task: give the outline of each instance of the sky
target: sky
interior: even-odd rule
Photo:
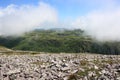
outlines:
[[[28,31],[30,31],[36,28],[36,27],[45,28],[60,28],[77,29],[81,29],[85,30],[87,34],[98,40],[120,40],[119,33],[120,35],[120,0],[0,0],[0,34],[3,35],[18,35]]]
[[[11,4],[20,5],[18,6],[25,5],[38,5],[39,2],[43,2],[50,5],[55,8],[58,12],[60,17],[58,17],[62,20],[68,18],[74,19],[75,18],[79,16],[83,16],[91,11],[107,7],[106,5],[108,5],[112,3],[112,1],[118,5],[120,4],[120,1],[118,0],[0,0],[0,7],[5,7]]]

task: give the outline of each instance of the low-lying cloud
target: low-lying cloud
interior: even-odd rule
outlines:
[[[11,4],[4,8],[0,8],[0,34],[3,35],[18,35],[23,33],[27,31],[33,30],[34,28],[43,24],[44,23],[56,23],[57,21],[57,13],[55,9],[49,5],[45,3],[41,2],[36,6],[30,5],[25,5],[19,6]]]
[[[87,15],[87,23],[86,23],[87,25],[85,29],[88,33],[94,37],[99,40],[120,40],[120,35],[119,37],[120,33],[120,9],[116,9],[118,10],[112,11],[97,12],[89,13],[91,14]]]
[[[113,5],[111,6],[110,4],[110,8],[107,8],[103,10],[95,10],[91,12],[90,12],[86,15],[78,18],[74,21],[73,21],[72,25],[76,27],[74,28],[80,28],[86,31],[87,33],[88,34],[92,36],[94,38],[100,41],[109,41],[107,40],[116,41],[120,41],[120,7],[118,6]]]

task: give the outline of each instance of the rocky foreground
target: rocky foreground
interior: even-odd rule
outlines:
[[[30,55],[0,55],[0,80],[120,80],[120,55],[104,55],[86,54],[40,54],[32,55],[28,54]]]

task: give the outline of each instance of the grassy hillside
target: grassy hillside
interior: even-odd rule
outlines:
[[[2,46],[0,46],[0,52],[8,51],[12,51],[12,50]]]
[[[85,35],[84,31],[80,30],[81,29],[77,30],[69,30],[61,29],[63,30],[56,29],[53,29],[49,30],[37,30],[27,33],[24,34],[24,35],[17,37],[11,37],[13,36],[5,37],[1,36],[0,39],[0,45],[6,46],[6,47],[15,49],[20,50],[28,50],[33,51],[50,52],[59,52],[57,53],[62,52],[73,53],[86,52],[93,53],[110,54],[119,54],[120,52],[120,42],[98,42],[92,39],[90,36],[86,35]]]

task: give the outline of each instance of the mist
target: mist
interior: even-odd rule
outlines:
[[[78,28],[85,30],[85,32],[93,38],[99,41],[120,41],[120,6],[116,5],[114,1],[114,5],[113,3],[106,4],[107,6],[108,4],[108,6],[102,9],[94,10],[92,11],[87,13],[86,15],[82,16],[81,16],[72,22],[71,26],[72,24],[73,28],[79,29]]]
[[[92,37],[98,39],[96,40],[105,41],[109,40],[113,41],[117,41],[120,40],[120,35],[119,37],[120,33],[120,9],[117,9],[113,11],[96,12],[90,13],[91,14],[87,15],[87,18],[86,16],[87,20],[86,25],[87,23],[85,30],[86,30],[88,34],[92,35]]]
[[[13,4],[9,5],[8,6],[3,8],[2,6],[0,9],[0,35],[8,35],[6,36],[13,35],[21,35],[22,33],[30,31],[34,29],[39,26],[42,26],[43,23],[54,23],[52,24],[56,23],[57,19],[57,11],[51,6],[45,3],[41,2],[39,2],[38,5],[34,6],[35,5],[24,5],[18,6]]]

